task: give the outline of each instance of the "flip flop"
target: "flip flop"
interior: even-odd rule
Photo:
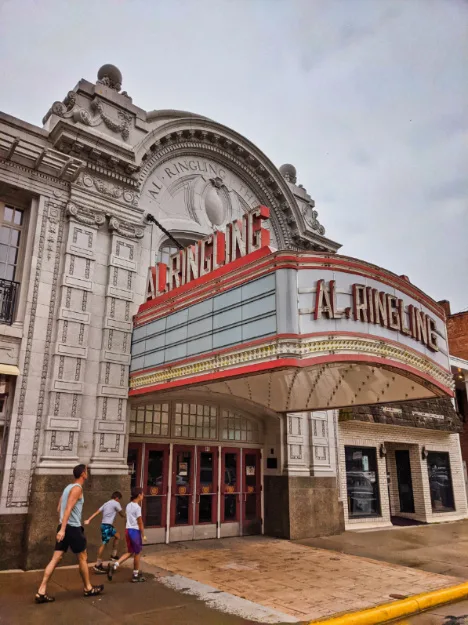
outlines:
[[[90,590],[86,591],[85,589],[84,593],[84,596],[87,597],[100,595],[103,591],[104,589],[104,585],[100,585],[96,586],[93,586]]]
[[[37,604],[50,603],[55,601],[55,597],[52,597],[46,594],[44,594],[36,593],[35,597],[35,601]]]

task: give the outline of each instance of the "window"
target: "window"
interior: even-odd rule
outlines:
[[[166,240],[161,246],[158,253],[156,255],[156,263],[161,262],[169,266],[170,257],[178,251],[178,249],[171,240]],[[176,240],[185,248],[196,243],[193,239],[180,238],[175,236]]]
[[[449,453],[443,452],[428,452],[427,462],[430,488],[432,512],[448,512],[455,510],[451,473],[450,466]]]
[[[235,414],[230,411],[223,410],[222,415],[222,440],[247,442],[256,443],[259,441],[259,437],[258,424],[245,418]]]
[[[16,280],[17,267],[19,259],[19,253],[24,214],[22,210],[0,203],[0,279],[12,281]]]
[[[213,406],[193,404],[186,404],[176,403],[174,416],[173,433],[173,437],[189,438],[208,439],[217,440],[217,408]]]
[[[348,509],[350,518],[380,516],[380,502],[378,481],[376,448],[356,447],[351,447],[345,446],[345,451]]]
[[[165,436],[169,436],[169,405],[165,403],[163,404],[157,404],[133,407],[131,411],[130,422],[130,434]]]

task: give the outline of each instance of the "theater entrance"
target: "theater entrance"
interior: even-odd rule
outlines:
[[[129,443],[128,457],[132,486],[140,486],[144,489],[143,518],[148,543],[170,542],[258,534],[262,533],[262,491],[261,450],[247,447],[227,447],[205,444],[188,445],[145,443]]]

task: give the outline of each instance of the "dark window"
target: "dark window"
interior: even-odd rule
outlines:
[[[376,448],[356,447],[349,447],[345,447],[347,490],[348,507],[349,517],[368,517],[380,515],[380,504],[378,480]]]
[[[449,457],[449,453],[443,452],[428,452],[427,462],[430,488],[431,502],[433,512],[446,512],[455,510]]]

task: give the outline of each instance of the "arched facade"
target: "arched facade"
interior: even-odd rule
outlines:
[[[6,568],[39,568],[49,555],[48,529],[39,519],[55,516],[57,494],[69,480],[71,468],[79,462],[90,464],[93,485],[86,497],[86,508],[93,512],[114,489],[128,494],[131,480],[143,486],[149,498],[143,513],[153,542],[262,532],[296,538],[340,530],[354,523],[390,523],[390,511],[431,522],[444,507],[445,518],[462,518],[466,513],[466,500],[461,488],[461,460],[456,450],[457,424],[450,402],[451,389],[444,317],[439,305],[403,278],[364,262],[336,255],[340,245],[326,236],[313,202],[290,164],[277,168],[261,150],[238,133],[206,117],[180,110],[143,111],[122,88],[120,71],[105,65],[95,83],[83,80],[61,101],[54,102],[39,128],[8,115],[0,114],[0,227],[8,229],[4,215],[22,215],[20,246],[15,246],[15,275],[3,277],[5,298],[0,327],[0,394],[4,411],[0,416],[0,551],[10,553]],[[183,247],[230,228],[229,224],[246,219],[243,237],[259,204],[269,209],[270,244],[202,278],[147,305],[148,268],[167,259],[176,239]],[[398,452],[407,450],[422,497],[410,512],[398,508],[398,486],[393,483],[389,500],[381,480],[386,468],[395,475]],[[425,452],[451,468],[452,495],[434,503],[433,479],[422,459]],[[378,511],[371,520],[350,482],[353,472],[366,473],[374,497],[379,483]],[[400,414],[399,401],[424,400],[429,404]],[[91,532],[89,542],[92,557],[100,536]],[[431,333],[437,334],[438,351],[431,351]],[[366,441],[372,441],[373,454],[365,456]],[[387,442],[388,460],[377,452]],[[376,305],[384,316],[375,323]],[[377,403],[387,409],[372,413]]]

